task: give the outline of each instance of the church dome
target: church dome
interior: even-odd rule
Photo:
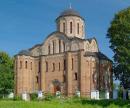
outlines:
[[[68,16],[75,16],[79,17],[83,19],[80,15],[79,12],[71,8],[70,8],[68,9],[67,9],[62,12],[61,13],[57,19],[61,17]]]
[[[76,11],[70,7],[70,8],[67,9],[60,13],[60,14],[56,20],[57,27],[57,31],[59,31],[63,33],[67,36],[72,38],[73,37],[83,38],[82,39],[85,37],[85,21],[83,17],[81,17],[78,11]]]
[[[80,14],[76,11],[73,9],[66,9],[68,10],[64,10],[60,15],[61,16],[70,16],[68,15],[80,16]]]

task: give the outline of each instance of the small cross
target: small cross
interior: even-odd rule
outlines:
[[[70,2],[70,9],[72,9],[72,6]]]

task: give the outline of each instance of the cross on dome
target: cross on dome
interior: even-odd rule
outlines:
[[[72,8],[72,4],[70,2],[69,7],[71,10]]]

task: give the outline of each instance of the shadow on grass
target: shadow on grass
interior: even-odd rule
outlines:
[[[122,108],[122,107],[127,106],[125,107],[130,108],[130,100],[93,100],[81,99],[81,103],[84,105],[87,104],[94,105],[98,105],[103,107],[107,107],[111,105],[112,104],[113,104]]]

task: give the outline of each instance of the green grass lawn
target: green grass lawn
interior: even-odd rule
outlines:
[[[81,99],[69,99],[65,100],[61,99],[60,100],[58,99],[54,99],[50,101],[32,101],[28,102],[20,101],[2,100],[0,102],[0,108],[130,108],[130,104],[129,106],[130,101],[116,100],[117,101],[109,100],[101,100],[97,101],[93,100]]]

